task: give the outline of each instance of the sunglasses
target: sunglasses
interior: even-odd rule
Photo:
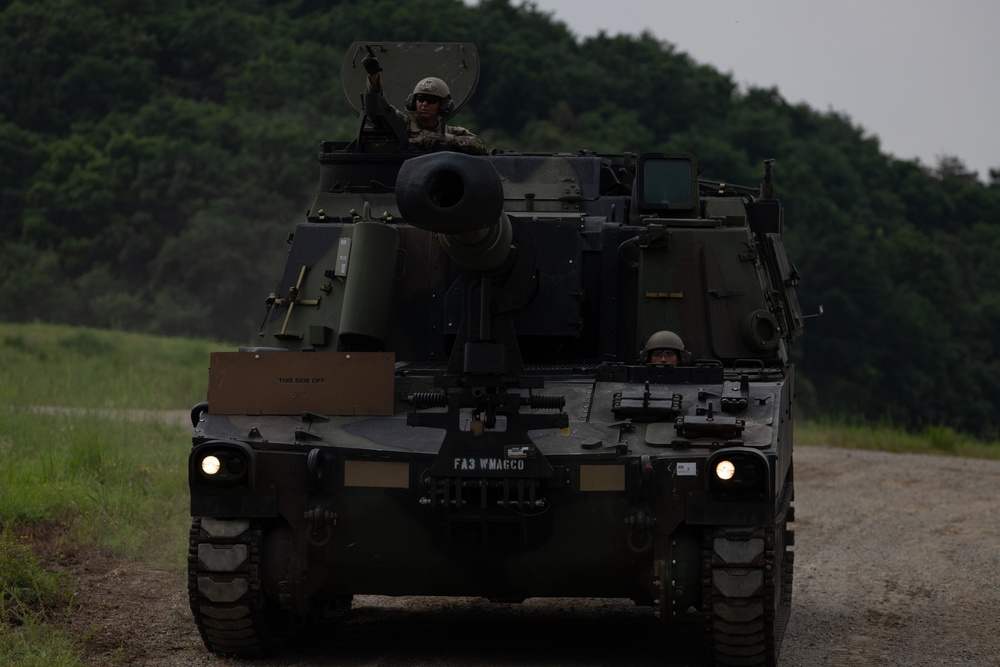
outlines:
[[[434,104],[439,104],[441,100],[438,96],[419,94],[414,97],[415,102],[421,103]]]

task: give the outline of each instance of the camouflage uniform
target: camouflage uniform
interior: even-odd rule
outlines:
[[[407,129],[410,143],[421,150],[432,150],[437,149],[452,150],[473,155],[485,155],[487,151],[484,142],[464,127],[447,125],[441,117],[434,128],[424,128],[412,114],[402,112],[390,104],[390,108],[400,120]],[[381,84],[374,88],[370,84],[366,87],[368,92],[382,92]]]
[[[403,113],[393,107],[395,113],[406,126],[411,144],[425,150],[431,150],[438,146],[442,146],[447,149],[474,155],[483,155],[487,152],[484,143],[474,134],[462,127],[446,125],[440,118],[435,128],[427,129],[420,125],[415,117],[409,114]]]

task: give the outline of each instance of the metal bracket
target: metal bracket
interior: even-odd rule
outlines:
[[[303,265],[300,270],[296,284],[289,289],[289,295],[288,299],[278,298],[273,292],[267,300],[269,305],[283,306],[287,304],[288,308],[280,332],[274,335],[277,339],[288,338],[302,338],[301,332],[287,332],[287,327],[290,317],[295,305],[310,306],[319,306],[322,298],[312,299],[299,299],[297,298],[306,274],[311,267],[307,265]]]

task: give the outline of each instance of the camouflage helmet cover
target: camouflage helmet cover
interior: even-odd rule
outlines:
[[[650,336],[645,345],[644,352],[648,355],[652,350],[659,349],[672,349],[680,352],[685,350],[682,339],[675,333],[671,331],[658,331]]]

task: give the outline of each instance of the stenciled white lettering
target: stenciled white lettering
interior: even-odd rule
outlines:
[[[477,470],[490,471],[521,471],[525,470],[525,460],[510,460],[495,458],[482,458],[478,459],[470,458],[453,458],[453,470],[466,470],[473,471]]]
[[[467,458],[455,458],[453,462],[455,470],[476,470],[476,463],[475,459]]]
[[[485,470],[524,470],[525,466],[523,460],[514,460],[516,461],[492,458],[481,458],[479,461],[480,469]]]

